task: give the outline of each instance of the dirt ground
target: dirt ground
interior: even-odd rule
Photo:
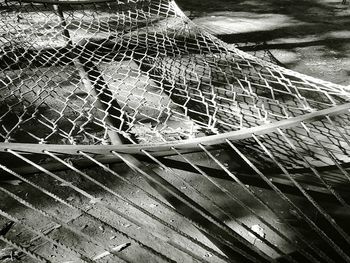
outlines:
[[[193,21],[209,30],[227,43],[257,43],[266,42],[265,48],[270,50],[276,58],[289,68],[302,73],[346,86],[350,84],[350,12],[349,3],[342,5],[340,0],[275,0],[257,1],[239,0],[231,1],[219,0],[214,2],[209,0],[196,1],[192,0],[178,0],[178,4]]]
[[[109,193],[84,175],[73,172],[55,172],[59,177],[83,189],[84,193],[72,191],[71,185],[43,173],[29,176],[30,181],[60,197],[60,200],[49,197],[38,189],[23,182],[17,185],[18,181],[0,182],[0,209],[9,213],[28,225],[35,227],[55,241],[66,244],[70,250],[59,244],[53,244],[27,230],[18,221],[5,236],[20,243],[25,247],[42,255],[52,262],[82,262],[77,252],[87,257],[93,258],[108,250],[123,246],[117,254],[101,257],[98,262],[226,262],[219,250],[187,220],[162,203],[163,199],[146,182],[142,177],[131,171],[124,165],[117,165],[113,168],[123,178],[136,185],[135,187],[100,169],[90,169],[83,172],[110,189]],[[233,1],[223,0],[210,0],[178,0],[179,6],[197,23],[216,34],[220,38],[229,43],[257,43],[266,42],[265,46],[275,57],[289,68],[312,76],[343,85],[350,85],[350,5],[341,5],[340,0],[297,0],[270,0],[262,1],[240,0]],[[176,170],[174,173],[163,171],[161,175],[219,218],[249,241],[275,259],[280,256],[246,231],[238,223],[243,223],[250,227],[261,223],[256,216],[252,216],[242,205],[229,199],[198,174]],[[248,197],[240,187],[224,178],[216,178],[217,183],[226,187],[271,224],[292,239],[296,235],[286,225],[281,223],[274,215],[262,208]],[[272,193],[259,187],[252,187],[260,197],[270,200],[273,208],[293,226],[301,223],[292,215],[295,211],[287,210],[285,205]],[[36,258],[32,260],[15,250],[8,252],[9,246],[0,242],[0,262],[37,262]],[[295,249],[264,225],[263,230],[268,240],[286,253],[292,253]],[[190,157],[198,164],[212,168],[218,167],[201,154]],[[294,202],[301,204],[312,219],[317,220],[318,215],[305,204],[301,198],[291,195]],[[60,220],[55,222],[40,212],[26,206],[26,200]],[[219,151],[214,154],[224,163],[231,165],[229,156],[224,152]],[[7,190],[23,199],[22,204],[11,197]],[[86,193],[101,199],[96,202],[91,202]],[[10,220],[2,216],[0,228]],[[155,196],[160,200],[152,199],[144,190]],[[18,159],[13,156],[8,156],[14,164]],[[135,205],[144,209],[148,214],[140,212]],[[211,201],[205,196],[201,192],[210,194]],[[317,242],[310,233],[310,241]],[[70,228],[76,229],[79,233],[73,233]],[[84,232],[89,238],[78,234]],[[74,207],[83,207],[81,211]],[[96,223],[96,218],[102,219]],[[68,207],[65,202],[73,206]]]

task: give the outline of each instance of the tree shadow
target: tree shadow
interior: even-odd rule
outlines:
[[[177,2],[182,9],[189,12],[191,18],[199,18],[207,16],[222,15],[233,20],[228,27],[235,27],[235,22],[243,21],[248,19],[248,23],[243,23],[243,29],[236,32],[225,34],[217,34],[218,37],[228,43],[260,42],[264,41],[268,43],[267,49],[289,49],[301,47],[320,46],[327,48],[323,54],[325,57],[329,56],[329,50],[333,50],[337,53],[337,57],[347,57],[350,43],[350,13],[349,4],[343,6],[340,2],[298,0],[300,1],[282,0],[284,1],[268,0],[263,2],[242,0],[235,1],[219,0],[213,6],[212,1],[204,0],[199,2],[191,0],[178,0]],[[276,16],[282,16],[285,23],[280,23]],[[266,21],[266,17],[260,15],[270,15],[269,21]],[[249,23],[257,24],[250,29]],[[270,23],[274,23],[275,27],[271,28]]]

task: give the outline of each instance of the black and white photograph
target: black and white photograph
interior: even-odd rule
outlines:
[[[350,0],[0,0],[0,263],[246,263],[350,263]]]

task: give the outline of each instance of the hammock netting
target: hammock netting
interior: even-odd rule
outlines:
[[[88,202],[99,205],[95,209],[106,209],[124,217],[127,212],[116,212],[110,203],[94,198],[92,194],[69,181],[69,172],[88,181],[154,219],[150,211],[127,199],[122,193],[109,188],[88,173],[103,173],[106,177],[118,175],[107,163],[122,163],[146,179],[171,205],[166,204],[157,196],[156,201],[170,211],[189,221],[210,240],[210,244],[170,227],[179,242],[175,245],[167,239],[167,245],[180,251],[176,256],[166,254],[169,248],[142,244],[133,234],[122,236],[146,251],[150,262],[177,261],[239,262],[267,262],[279,257],[291,262],[350,262],[348,233],[314,197],[314,192],[325,195],[343,209],[348,209],[349,197],[344,186],[349,183],[350,119],[350,89],[345,87],[300,74],[244,52],[234,46],[226,44],[187,18],[173,0],[116,0],[108,1],[0,1],[0,144],[1,156],[0,167],[3,173],[19,178],[44,195],[94,221],[111,227],[104,219],[54,193],[55,189],[46,189],[22,176],[27,173],[46,173],[45,180],[58,180],[72,191],[77,191]],[[159,169],[170,169],[171,163],[181,161],[182,166],[210,181],[221,191],[270,228],[272,233],[287,242],[299,255],[295,258],[276,246],[269,238],[258,234],[243,222],[234,230],[208,212],[208,208],[198,207],[196,201]],[[212,179],[214,175],[223,174],[232,180],[254,200],[278,217],[267,201],[250,188],[250,181],[256,186],[263,185],[274,192],[276,199],[287,203],[293,212],[321,241],[316,244],[308,241],[309,232],[298,232],[292,235],[271,226],[268,220],[239,200],[237,195]],[[0,213],[2,217],[28,229],[66,252],[56,255],[77,255],[80,260],[87,262],[98,260],[92,256],[99,249],[81,252],[57,242],[55,238],[19,219],[2,207]],[[35,207],[20,196],[1,186],[1,194],[35,211],[68,231],[78,232],[63,219]],[[281,189],[282,184],[297,190],[301,198],[321,215],[322,223],[318,224]],[[0,234],[1,240],[34,260],[63,262],[58,259],[46,259],[47,251],[37,252]],[[98,241],[84,233],[82,238],[93,247],[111,252],[115,262],[126,261],[129,255],[120,256],[107,245],[110,240]],[[187,209],[177,208],[168,197],[181,201]],[[142,185],[121,177],[130,186],[144,190]],[[251,243],[249,234],[261,240],[261,244]],[[195,254],[210,251],[210,257],[204,258]],[[202,219],[193,219],[189,210],[193,211]],[[94,169],[87,169],[86,162],[96,165]],[[203,166],[204,159],[212,163],[211,167]],[[13,158],[27,165],[18,167]],[[229,161],[217,157],[224,152]],[[160,217],[155,220],[164,226],[164,219]],[[199,159],[188,152],[202,155]],[[157,240],[162,234],[151,237]]]

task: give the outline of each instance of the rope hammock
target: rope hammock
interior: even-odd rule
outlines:
[[[300,74],[244,52],[234,46],[226,44],[187,18],[174,1],[166,0],[22,1],[0,1],[0,174],[15,177],[26,184],[32,192],[54,202],[71,216],[67,218],[52,211],[50,207],[38,204],[0,184],[0,198],[5,202],[15,202],[23,208],[21,213],[0,206],[0,216],[54,247],[56,258],[49,258],[48,250],[28,248],[22,238],[0,234],[1,241],[37,262],[62,262],[68,258],[84,262],[98,262],[97,251],[104,251],[117,262],[142,262],[140,258],[111,248],[115,240],[97,235],[71,223],[81,217],[114,232],[119,242],[131,243],[137,254],[148,258],[150,262],[268,262],[276,260],[292,262],[350,262],[350,243],[349,232],[320,201],[319,196],[324,196],[338,208],[348,210],[350,199],[346,186],[350,181],[349,169],[350,165],[350,88]],[[200,177],[251,217],[272,234],[266,237],[245,222],[231,215],[216,202],[215,195],[192,184],[183,174],[185,170]],[[57,239],[32,222],[25,211],[40,215],[45,223],[57,224],[58,237],[67,232],[73,233],[79,241],[77,247]],[[116,178],[129,188],[140,191],[140,198],[150,199],[164,210],[162,215],[155,214],[127,195],[121,188],[115,189],[107,182]],[[290,224],[264,196],[258,194],[255,187],[269,189],[277,201],[286,204],[291,214],[301,222],[307,231]],[[150,236],[141,238],[137,230],[122,229],[102,216],[102,211],[107,211],[116,217],[142,228]],[[41,186],[43,179],[54,184],[60,182],[68,194],[73,192],[81,197],[78,204],[52,187]],[[196,229],[196,235],[166,221],[167,214]],[[114,166],[128,168],[141,177],[143,182],[121,176]],[[238,192],[218,181],[219,177],[234,183]],[[94,187],[109,195],[111,200],[97,197]],[[82,178],[93,187],[81,187],[73,178]],[[312,218],[311,211],[316,211],[321,218],[318,222]],[[40,179],[25,176],[38,173],[46,175]],[[275,226],[274,219],[284,223],[283,230]],[[288,249],[280,248],[275,242],[288,243]],[[259,208],[254,210],[247,202],[252,199]],[[307,210],[302,209],[300,199],[309,206]],[[260,215],[259,209],[266,210],[270,216]],[[146,221],[138,219],[139,214],[148,217]],[[125,204],[134,212],[126,211]]]

